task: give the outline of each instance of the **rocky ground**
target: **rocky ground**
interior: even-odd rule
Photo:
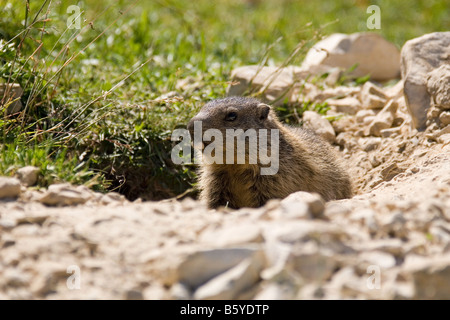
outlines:
[[[343,151],[355,180],[358,195],[351,199],[324,203],[319,196],[299,192],[283,200],[273,200],[260,209],[209,210],[194,200],[151,202],[130,202],[117,194],[96,194],[83,187],[56,185],[41,191],[26,188],[13,178],[0,179],[0,193],[3,198],[0,209],[0,297],[4,299],[18,298],[143,299],[229,299],[236,298],[277,299],[354,298],[373,299],[449,298],[450,291],[450,143],[429,140],[426,133],[413,131],[412,136],[380,137],[357,137],[350,135],[343,141]]]
[[[359,87],[331,86],[325,89],[305,83],[300,90],[292,90],[291,97],[307,97],[315,101],[327,101],[331,108],[327,116],[339,119],[330,123],[313,112],[303,114],[303,122],[324,137],[340,151],[354,182],[356,195],[351,199],[323,203],[319,195],[299,192],[281,200],[272,200],[262,208],[233,210],[226,209],[210,210],[191,198],[156,202],[128,201],[119,194],[97,194],[85,188],[68,185],[51,185],[48,190],[37,190],[32,187],[38,173],[32,168],[21,168],[17,178],[0,178],[0,299],[446,299],[450,298],[450,104],[441,98],[450,82],[438,84],[445,76],[431,77],[427,86],[434,102],[426,108],[424,116],[408,107],[408,92],[403,80],[393,87],[384,88],[369,82]],[[418,121],[425,123],[426,130],[416,130]]]

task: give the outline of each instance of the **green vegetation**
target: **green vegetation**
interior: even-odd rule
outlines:
[[[279,65],[289,60],[289,64],[299,64],[305,52],[320,36],[338,32],[352,33],[366,30],[367,6],[374,4],[380,6],[382,20],[380,33],[400,47],[406,40],[429,32],[450,30],[448,1],[301,1],[295,0],[273,1],[255,0],[183,1],[179,0],[131,1],[95,0],[77,1],[38,1],[0,0],[0,82],[20,84],[24,91],[21,100],[24,107],[21,112],[10,115],[6,113],[8,102],[0,108],[0,174],[12,175],[19,166],[38,165],[44,174],[39,186],[44,186],[55,181],[67,181],[86,184],[97,190],[118,190],[131,198],[139,196],[149,199],[159,199],[177,195],[189,189],[195,175],[192,167],[174,166],[170,159],[171,142],[170,136],[173,129],[184,126],[206,101],[225,96],[231,70],[239,65],[254,64]],[[68,11],[70,4],[80,7],[80,29],[69,29],[68,24],[76,19],[76,11]],[[280,113],[289,119],[281,107]]]

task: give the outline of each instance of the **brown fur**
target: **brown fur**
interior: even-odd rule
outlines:
[[[296,191],[318,192],[326,201],[352,197],[352,189],[349,177],[341,164],[336,151],[326,142],[312,132],[299,128],[294,128],[283,125],[277,118],[272,108],[252,98],[232,97],[213,101],[205,105],[197,115],[190,122],[188,127],[193,133],[193,121],[202,121],[203,131],[212,128],[219,129],[225,135],[225,129],[229,128],[246,130],[251,128],[256,129],[279,129],[280,134],[279,151],[279,169],[276,175],[260,175],[260,164],[201,164],[199,172],[200,199],[204,201],[212,208],[223,206],[234,208],[263,206],[269,199],[277,198],[281,199]],[[237,113],[237,119],[233,121],[225,121],[230,110]]]

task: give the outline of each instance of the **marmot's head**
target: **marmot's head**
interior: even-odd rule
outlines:
[[[188,125],[188,129],[193,135],[194,125],[195,121],[202,121],[202,131],[210,129],[217,129],[224,133],[226,129],[243,129],[244,131],[248,129],[269,129],[277,127],[275,114],[271,107],[253,98],[239,97],[229,97],[227,98],[214,100],[206,104],[195,117],[191,119]]]

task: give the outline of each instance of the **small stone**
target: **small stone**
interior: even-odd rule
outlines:
[[[375,118],[366,130],[366,134],[368,134],[380,137],[381,135],[381,130],[390,128],[392,126],[394,119],[394,114],[397,108],[397,103],[391,99],[386,105],[375,117]]]
[[[15,178],[5,177],[0,177],[0,199],[5,198],[17,198],[19,195],[21,191],[20,181],[19,180]]]
[[[402,97],[403,95],[403,80],[400,80],[394,85],[390,87],[385,89],[384,91],[386,95],[389,99],[397,100],[397,99]]]
[[[427,119],[431,120],[439,117],[439,116],[442,111],[441,109],[435,106],[432,106],[428,109],[427,114]]]
[[[444,111],[439,115],[439,119],[442,125],[445,126],[450,124],[450,111]]]
[[[450,295],[450,255],[448,254],[442,256],[428,257],[409,259],[405,262],[404,273],[410,274],[413,280],[415,289],[414,299],[429,299],[436,300],[447,299]]]
[[[184,261],[180,263],[177,269],[177,278],[179,282],[189,286],[189,288],[194,289],[205,283],[216,276],[237,265],[244,260],[252,256],[256,252],[256,248],[244,248],[230,248],[206,250],[198,251],[186,257]]]
[[[367,252],[362,252],[360,256],[358,257],[360,260],[365,262],[371,265],[375,265],[381,268],[381,270],[385,270],[393,267],[396,265],[396,261],[394,257],[390,254],[385,252],[379,251],[371,251]]]
[[[431,72],[443,65],[448,65],[448,49],[450,45],[450,32],[433,32],[407,41],[403,46],[401,52],[401,68],[402,78],[404,82],[404,95],[414,127],[419,130],[424,130],[426,126],[426,114],[433,101],[438,104],[445,103],[449,100],[450,94],[445,98],[445,89],[449,85],[441,86],[449,77],[433,77],[433,79],[428,78]]]
[[[38,177],[38,176],[40,169],[36,167],[32,166],[25,166],[27,167],[20,168],[17,172],[17,176],[21,183],[25,185],[26,186],[32,186],[36,184]]]
[[[279,210],[270,211],[272,212],[270,214],[273,219],[310,219],[312,216],[309,207],[306,203],[302,202],[290,201],[285,201],[280,204]]]
[[[372,109],[361,109],[363,110],[359,110],[356,114],[356,121],[359,123],[363,123],[365,118],[370,116],[371,117],[375,117],[376,114],[374,110]]]
[[[382,90],[382,89],[378,87],[371,82],[367,81],[363,86],[360,93],[360,99],[362,103],[362,107],[369,109],[381,109],[385,105],[387,98],[386,94]]]
[[[381,137],[385,138],[390,137],[394,137],[400,133],[400,128],[398,127],[393,128],[383,129],[380,131]]]
[[[401,211],[396,211],[398,212],[390,213],[388,216],[381,219],[380,224],[382,227],[383,231],[387,234],[391,236],[394,236],[398,238],[406,238],[408,235],[408,231],[406,227],[406,220]]]
[[[440,143],[446,145],[446,144],[450,144],[450,133],[446,133],[448,134],[444,134],[440,136],[439,136],[437,140],[439,144]]]
[[[143,290],[143,299],[148,300],[164,300],[168,298],[167,293],[163,286],[158,284],[153,284]]]
[[[54,206],[67,206],[72,205],[83,204],[89,200],[92,196],[91,191],[87,188],[83,186],[78,186],[76,187],[69,184],[55,184],[49,186],[48,190],[44,194],[39,200],[41,202],[47,205]]]
[[[325,202],[319,194],[300,191],[294,193],[283,199],[281,203],[284,204],[289,202],[296,203],[301,202],[306,203],[313,217],[322,217],[325,207]]]
[[[187,300],[191,299],[191,296],[192,294],[189,288],[185,285],[181,283],[176,283],[171,287],[170,291],[170,295],[172,299],[179,300]]]
[[[59,282],[66,281],[70,274],[67,273],[67,266],[62,263],[57,263],[48,261],[39,263],[38,265],[34,267],[37,273],[37,276],[33,278],[33,280],[30,286],[30,289],[32,293],[38,296],[45,296],[51,292],[55,291],[56,288]]]
[[[283,300],[292,299],[294,298],[294,294],[292,286],[286,286],[288,285],[283,286],[275,283],[270,283],[260,291],[254,298],[254,300]]]
[[[353,131],[355,127],[355,118],[352,116],[343,116],[343,117],[337,120],[333,121],[332,126],[334,130],[337,134],[344,132]]]
[[[361,209],[354,211],[350,216],[351,221],[356,221],[366,226],[371,233],[375,233],[379,230],[379,226],[375,218],[376,214],[374,210],[370,209]]]

